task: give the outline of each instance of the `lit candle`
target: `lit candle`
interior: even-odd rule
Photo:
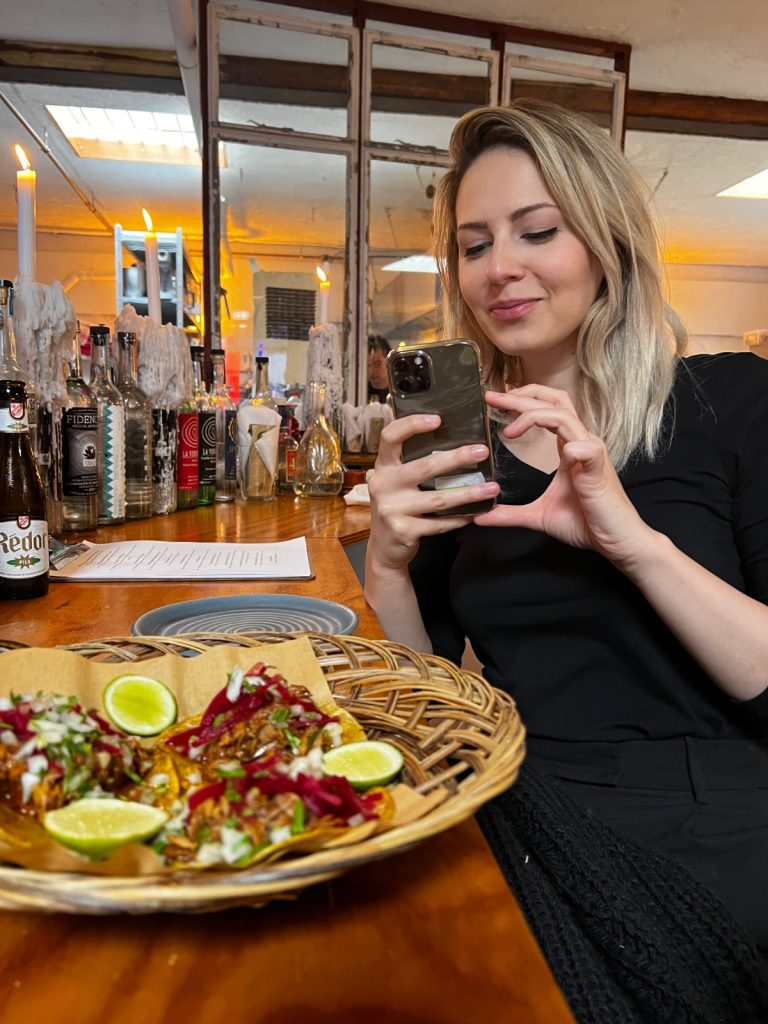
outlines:
[[[35,281],[36,231],[36,173],[31,167],[25,152],[20,145],[15,145],[15,151],[22,168],[17,173],[17,225],[18,271],[19,281],[29,283]]]
[[[316,275],[319,281],[320,299],[319,323],[322,324],[328,322],[328,302],[330,287],[330,281],[325,269],[320,266],[316,266]],[[324,261],[324,265],[327,266],[327,261]]]
[[[148,301],[148,315],[159,326],[162,322],[160,294],[160,280],[158,256],[158,246],[157,237],[153,230],[152,220],[147,210],[142,207],[142,213],[147,230],[144,240],[146,282]]]

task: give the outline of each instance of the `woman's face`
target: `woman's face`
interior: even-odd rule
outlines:
[[[603,276],[599,264],[570,227],[549,192],[533,159],[521,150],[500,147],[484,152],[470,167],[460,184],[456,202],[459,284],[462,295],[488,339],[503,353],[521,357],[525,365],[535,364],[555,370],[574,361],[578,331],[598,291]]]

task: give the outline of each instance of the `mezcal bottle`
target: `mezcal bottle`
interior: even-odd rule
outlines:
[[[61,418],[62,472],[62,523],[64,531],[91,530],[97,527],[99,481],[97,453],[98,449],[98,410],[95,398],[82,376],[78,325],[73,340],[65,385],[67,394]]]
[[[229,393],[225,377],[225,351],[217,348],[211,350],[213,372],[212,395],[216,410],[216,472],[215,501],[220,502],[234,501],[236,488],[237,441],[236,424],[236,406]]]
[[[202,346],[191,346],[193,377],[193,400],[198,412],[198,434],[199,438],[198,457],[198,505],[204,506],[213,504],[215,500],[216,470],[216,406],[206,389],[203,377],[203,355],[204,351]]]
[[[91,327],[90,336],[92,348],[89,387],[95,399],[98,410],[98,440],[97,455],[99,474],[99,484],[98,525],[107,525],[124,521],[126,517],[125,470],[125,422],[123,398],[111,379],[109,354],[110,332],[104,324]]]
[[[117,386],[124,402],[125,436],[126,516],[130,519],[150,517],[153,510],[152,460],[152,410],[150,400],[138,386],[137,380],[138,368],[138,357],[135,332],[117,332],[118,353]]]

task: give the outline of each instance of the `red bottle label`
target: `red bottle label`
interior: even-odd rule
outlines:
[[[198,413],[180,413],[178,419],[178,429],[179,435],[177,468],[178,476],[178,489],[183,490],[197,490],[199,482],[198,456],[199,448],[199,436]]]

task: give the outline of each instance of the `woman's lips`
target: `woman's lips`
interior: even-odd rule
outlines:
[[[516,302],[512,302],[500,304],[491,308],[491,314],[495,319],[505,321],[516,320],[525,316],[532,311],[540,300],[536,299],[527,299]]]

